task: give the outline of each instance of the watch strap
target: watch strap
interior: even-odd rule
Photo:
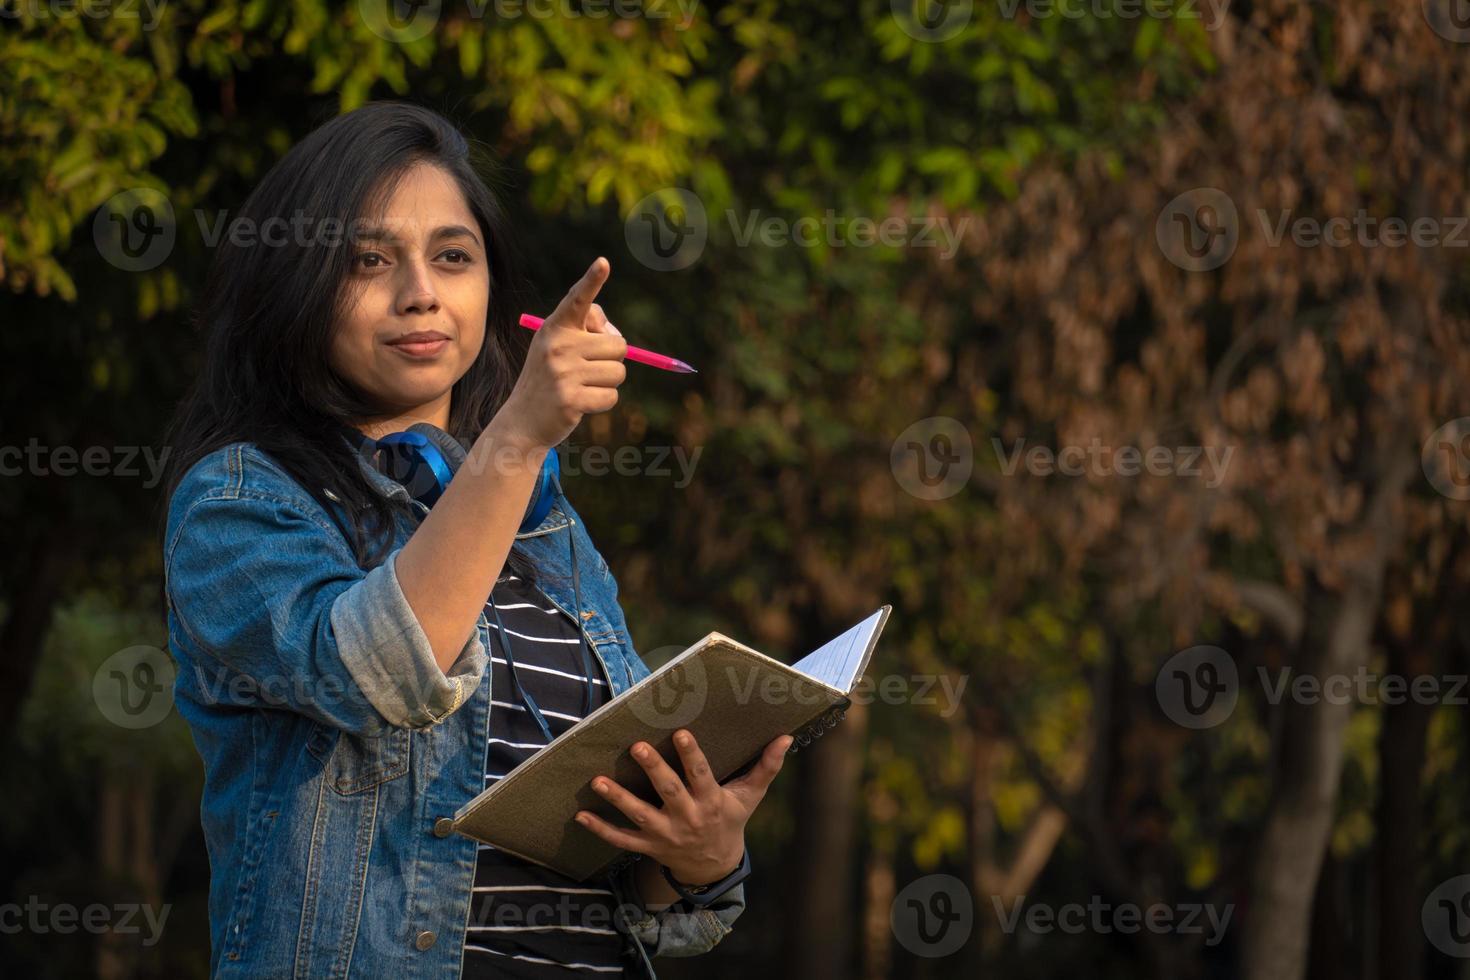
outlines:
[[[738,867],[723,878],[711,883],[700,885],[685,885],[675,879],[667,866],[659,865],[662,875],[672,888],[680,895],[683,900],[696,907],[702,907],[710,904],[746,878],[751,872],[751,863],[748,848],[746,848]]]

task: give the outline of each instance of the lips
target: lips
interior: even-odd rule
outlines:
[[[430,344],[437,341],[450,339],[445,335],[436,331],[417,331],[402,336],[388,342],[390,345],[413,344]]]
[[[420,360],[434,359],[448,349],[449,337],[437,331],[417,331],[388,341],[388,345],[405,357]]]

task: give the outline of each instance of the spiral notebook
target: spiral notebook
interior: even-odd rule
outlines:
[[[589,810],[618,826],[631,827],[629,820],[590,788],[592,778],[604,774],[656,806],[661,802],[640,766],[629,756],[629,747],[641,740],[650,743],[677,772],[683,772],[671,736],[682,727],[691,731],[721,783],[753,763],[767,744],[782,734],[794,734],[793,752],[838,723],[850,702],[850,695],[868,664],[892,607],[887,605],[790,666],[714,631],[575,725],[456,812],[453,826],[459,833],[581,881],[607,876],[633,858],[574,823],[577,810]]]

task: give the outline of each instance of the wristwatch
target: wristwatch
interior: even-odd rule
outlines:
[[[751,864],[748,847],[743,853],[741,862],[735,870],[723,878],[711,883],[699,885],[685,885],[675,880],[667,866],[659,865],[664,878],[685,901],[696,907],[702,907],[711,903],[751,874]]]

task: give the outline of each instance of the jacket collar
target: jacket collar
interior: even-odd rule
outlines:
[[[370,458],[360,450],[361,443],[353,440],[349,434],[343,434],[343,442],[354,452],[362,472],[378,492],[390,499],[401,499],[419,509],[422,515],[427,513],[427,507],[413,500],[405,487],[377,469]],[[519,532],[514,536],[518,540],[543,535],[569,526],[570,520],[560,505],[560,500],[556,500],[544,520],[535,528],[529,531]],[[331,499],[338,499],[331,491],[323,488],[323,493]]]

